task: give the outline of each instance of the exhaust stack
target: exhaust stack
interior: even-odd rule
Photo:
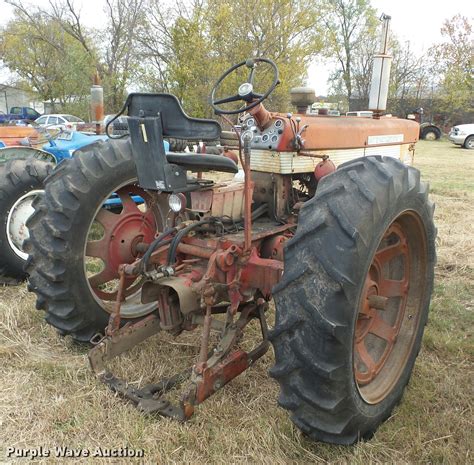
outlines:
[[[374,57],[372,77],[369,99],[369,110],[373,110],[375,119],[376,118],[380,117],[381,113],[386,110],[389,86],[391,64],[392,60],[392,56],[388,55],[388,45],[389,23],[391,19],[390,15],[382,14],[381,21],[383,21],[381,37],[380,50]]]
[[[91,88],[91,98],[90,102],[92,119],[96,126],[96,134],[101,134],[101,126],[103,122],[104,118],[104,107],[103,88],[101,84],[99,75],[97,70],[93,78],[93,84]]]

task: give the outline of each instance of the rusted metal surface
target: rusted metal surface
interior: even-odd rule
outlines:
[[[147,201],[151,201],[143,189],[136,186],[125,186],[116,192],[121,201],[122,211],[118,214],[101,208],[94,220],[105,229],[102,238],[95,240],[89,240],[86,245],[85,256],[101,259],[104,267],[97,273],[89,277],[89,283],[97,297],[105,301],[116,301],[117,291],[104,289],[103,285],[118,278],[120,265],[132,263],[140,253],[136,248],[141,242],[152,243],[156,230],[156,222],[152,208],[142,212],[130,195],[139,195]],[[130,295],[137,291],[137,287],[134,283],[136,278],[128,275],[125,279],[124,297]]]
[[[265,354],[269,346],[267,338],[268,334],[264,311],[268,304],[264,299],[258,299],[257,303],[246,304],[242,307],[240,317],[234,324],[226,325],[220,321],[212,320],[213,308],[208,306],[203,320],[196,318],[194,322],[203,324],[203,335],[198,362],[191,368],[153,384],[149,384],[140,389],[133,388],[126,382],[113,375],[107,368],[107,362],[159,331],[162,325],[156,315],[150,315],[142,320],[111,332],[98,343],[89,353],[89,360],[92,368],[97,377],[115,392],[134,402],[141,411],[150,414],[154,413],[184,421],[193,415],[196,406],[245,370],[252,363]],[[231,351],[240,337],[243,329],[256,316],[261,321],[262,341],[249,353],[239,350]],[[164,397],[165,393],[189,378],[190,382],[184,390],[182,400],[178,405],[174,405]],[[212,328],[224,333],[214,351],[208,352],[209,334]]]
[[[89,352],[88,356],[91,367],[96,375],[100,376],[105,374],[106,370],[105,364],[108,361],[128,350],[149,337],[157,333],[160,329],[159,319],[154,315],[149,315],[133,325],[125,326],[121,328],[113,334],[104,338],[96,344],[94,348]]]
[[[123,265],[121,265],[118,270],[119,278],[119,286],[117,292],[116,300],[114,310],[110,316],[109,323],[106,333],[111,336],[115,332],[120,328],[121,318],[120,314],[122,301],[124,300],[124,294],[125,282],[126,276],[124,272]]]
[[[201,403],[218,390],[230,381],[247,369],[249,365],[247,353],[240,350],[231,354],[218,364],[211,368],[204,370],[202,382],[199,383],[197,387],[196,398],[196,404]]]
[[[249,114],[251,114],[255,119],[260,128],[265,129],[270,123],[275,114],[270,112],[265,108],[263,104],[260,104],[249,110]]]
[[[267,259],[263,259],[259,257],[256,249],[254,248],[246,265],[241,274],[241,286],[253,289],[258,289],[266,296],[271,296],[271,290],[279,281],[283,272],[283,262],[277,260]]]
[[[374,147],[394,144],[393,140],[389,142],[383,142],[384,138],[380,138],[380,142],[369,143],[369,137],[380,136],[400,136],[401,143],[415,143],[419,137],[419,125],[412,121],[389,117],[382,117],[378,120],[367,118],[339,117],[327,117],[308,114],[305,115],[298,115],[301,119],[300,126],[309,125],[302,135],[304,142],[302,149],[306,151],[313,150],[336,149],[367,147]],[[286,152],[294,151],[293,141],[294,137],[290,125],[286,125],[279,144],[276,150]]]
[[[391,390],[387,389],[400,377],[400,367],[405,367],[410,353],[420,316],[412,312],[418,305],[408,305],[409,298],[415,303],[423,291],[423,286],[418,283],[426,265],[426,245],[423,241],[424,236],[419,217],[413,212],[408,211],[400,215],[387,229],[374,256],[367,275],[359,309],[354,338],[354,367],[355,377],[360,390],[366,400],[371,403],[380,401]],[[419,261],[414,269],[414,256],[418,256]]]
[[[184,314],[190,313],[199,309],[200,305],[200,294],[193,291],[192,286],[193,282],[198,281],[205,272],[200,273],[199,270],[194,269],[188,274],[160,279],[159,284],[148,282],[143,285],[141,299],[142,303],[148,303],[161,300],[160,299],[163,287],[173,289],[176,293],[178,297],[180,311]]]
[[[101,134],[102,130],[102,124],[104,120],[104,105],[103,90],[98,72],[96,72],[93,78],[93,84],[91,90],[91,98],[90,102],[91,108],[91,113],[95,127],[96,134]]]
[[[246,148],[248,149],[244,149],[244,172],[245,176],[244,199],[244,234],[245,238],[244,243],[244,250],[246,251],[250,250],[252,239],[252,194],[254,185],[251,178],[250,157],[250,147]]]
[[[26,142],[28,146],[40,148],[43,144],[47,141],[45,137],[40,134],[36,129],[32,127],[20,126],[0,126],[0,140],[7,146],[20,146],[25,144]]]
[[[322,161],[316,166],[314,171],[314,175],[317,181],[318,181],[325,176],[332,173],[336,170],[336,167],[332,161],[328,158]]]
[[[206,312],[204,316],[202,335],[201,340],[201,344],[198,362],[198,366],[203,367],[205,366],[208,357],[207,356],[208,351],[209,339],[211,327],[211,312],[212,308],[209,304],[206,308]]]

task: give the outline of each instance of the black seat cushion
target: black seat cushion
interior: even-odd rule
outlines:
[[[187,170],[196,172],[201,171],[216,171],[232,173],[238,173],[238,167],[236,163],[229,158],[223,156],[206,154],[186,153],[166,152],[166,157],[168,162],[182,167]]]
[[[221,133],[221,127],[219,123],[213,120],[189,117],[184,111],[178,99],[173,94],[159,93],[155,94],[147,93],[132,93],[127,96],[126,106],[128,109],[128,115],[132,117],[156,117],[159,112],[161,116],[162,131],[163,137],[169,137],[189,140],[206,141],[219,140]]]

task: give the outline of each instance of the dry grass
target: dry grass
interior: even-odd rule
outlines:
[[[431,185],[433,198],[437,204],[436,221],[439,228],[437,282],[423,348],[416,365],[412,380],[402,403],[371,441],[351,447],[337,447],[309,441],[293,426],[285,411],[277,407],[278,387],[266,374],[274,359],[271,353],[200,407],[192,420],[186,424],[143,416],[96,381],[88,368],[85,349],[59,337],[34,308],[34,296],[27,293],[24,286],[0,288],[0,445],[0,462],[5,459],[6,447],[45,447],[66,446],[78,448],[115,447],[125,446],[145,450],[145,463],[253,463],[276,464],[301,463],[465,463],[472,462],[472,406],[474,278],[474,152],[459,149],[446,142],[420,142],[416,162]],[[196,350],[198,334],[186,336],[186,345],[179,345],[169,337],[156,337],[141,350],[136,350],[124,358],[121,371],[126,372],[129,379],[143,380],[190,363]]]

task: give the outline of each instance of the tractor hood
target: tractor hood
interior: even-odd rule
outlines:
[[[419,137],[419,124],[408,120],[390,117],[382,117],[378,119],[354,117],[330,117],[306,114],[301,116],[300,127],[308,126],[302,133],[304,144],[302,150],[314,150],[357,148],[373,146],[416,143]],[[291,129],[287,123],[278,146],[277,151],[292,151],[291,141],[294,137]]]

